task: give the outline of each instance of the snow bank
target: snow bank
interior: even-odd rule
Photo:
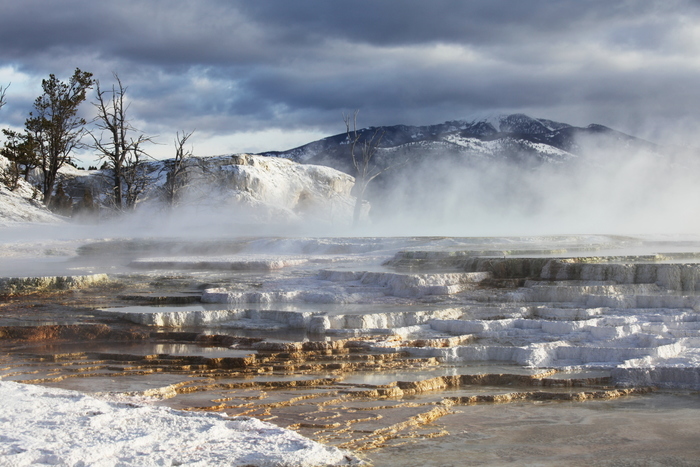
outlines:
[[[0,184],[0,227],[15,225],[19,223],[26,223],[30,222],[43,223],[63,223],[65,219],[52,213],[39,202],[23,196],[17,193],[8,190],[4,185]]]
[[[8,382],[0,382],[0,464],[7,466],[24,466],[38,464],[74,466],[152,466],[175,465],[206,466],[293,466],[356,465],[360,462],[339,449],[322,445],[291,431],[251,418],[244,417],[230,418],[221,415],[181,412],[166,408],[114,402],[93,398],[76,392]]]
[[[12,192],[6,187],[4,183],[0,182],[0,227],[11,226],[22,223],[63,223],[66,219],[54,214],[45,207],[41,201],[43,198],[42,194],[36,191],[32,184],[20,178],[16,189]],[[10,163],[4,156],[0,156],[0,172],[9,167]],[[61,171],[72,170],[78,170],[70,166],[66,166]]]

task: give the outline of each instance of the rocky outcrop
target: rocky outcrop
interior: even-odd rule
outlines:
[[[176,207],[190,218],[205,216],[218,218],[235,215],[239,222],[267,222],[282,223],[302,220],[342,225],[350,222],[355,199],[350,193],[355,181],[353,177],[328,167],[300,164],[287,159],[245,154],[230,155],[191,159],[185,161],[184,185],[178,192]],[[61,180],[76,205],[86,191],[101,193],[96,199],[109,211],[109,198],[110,188],[104,184],[111,176],[110,170],[76,171],[62,174]],[[150,180],[137,205],[137,212],[158,212],[167,202],[164,187],[167,181],[170,161],[164,160],[145,163],[145,173],[149,174]]]

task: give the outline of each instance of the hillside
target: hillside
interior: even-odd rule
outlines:
[[[192,158],[186,161],[186,175],[184,185],[179,191],[177,200],[171,207],[163,197],[171,160],[149,162],[144,167],[149,182],[137,205],[139,209],[162,210],[170,207],[197,213],[223,216],[235,214],[241,222],[262,223],[286,223],[339,220],[347,217],[346,211],[352,208],[353,200],[349,193],[354,182],[351,176],[327,167],[298,163],[284,159],[242,154],[199,158]],[[63,177],[74,200],[87,188],[102,194],[101,204],[108,204],[111,171],[107,169],[93,173]]]
[[[64,221],[60,217],[46,209],[37,198],[31,184],[19,179],[17,190],[10,191],[3,183],[0,183],[0,226],[15,225],[28,222],[55,223]],[[6,157],[0,156],[0,170],[3,170],[8,164]]]
[[[186,164],[186,180],[178,195],[177,203],[167,203],[164,186],[168,176],[170,161],[151,161],[144,165],[144,178],[147,182],[136,206],[136,212],[147,218],[153,218],[169,212],[176,212],[181,224],[233,219],[242,224],[296,224],[301,223],[342,224],[350,219],[354,201],[350,193],[353,183],[351,176],[327,167],[296,163],[286,159],[241,154],[236,155],[189,159]],[[66,216],[77,216],[87,220],[90,216],[104,218],[113,215],[111,204],[111,170],[80,170],[65,165],[59,172],[58,183],[70,198],[73,206],[62,213]],[[14,222],[31,221],[59,222],[65,218],[51,213],[39,201],[31,201],[32,187],[24,182],[16,193],[0,188],[0,221]],[[94,206],[88,210],[80,207],[87,192],[94,199]]]
[[[372,206],[371,215],[375,220],[392,218],[391,224],[422,225],[453,223],[473,225],[516,222],[520,225],[555,221],[578,214],[577,222],[587,218],[581,213],[605,213],[606,217],[620,218],[618,213],[607,215],[608,211],[620,201],[637,209],[650,193],[648,182],[658,183],[666,174],[671,179],[678,175],[668,173],[669,168],[685,175],[695,163],[680,153],[597,124],[580,127],[545,119],[537,119],[521,114],[491,116],[424,126],[398,125],[358,130],[361,142],[383,134],[372,164],[383,173],[368,186],[367,197]],[[354,174],[345,133],[325,138],[288,151],[264,153],[269,156],[282,157],[301,162],[323,165]],[[639,184],[630,185],[630,173],[635,173]],[[587,204],[580,203],[587,198]]]
[[[377,156],[377,165],[388,166],[409,161],[413,163],[429,159],[451,158],[467,164],[487,160],[524,164],[561,163],[584,155],[592,149],[602,147],[620,149],[633,147],[655,152],[659,148],[654,144],[597,124],[580,127],[545,119],[536,119],[523,114],[491,116],[469,120],[452,121],[434,125],[420,126],[399,125],[367,128],[358,130],[362,142],[376,133],[382,135]],[[264,155],[288,158],[298,162],[326,165],[352,174],[346,144],[346,133],[341,133],[290,150],[263,153]]]

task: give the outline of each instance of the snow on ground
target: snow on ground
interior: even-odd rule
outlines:
[[[47,223],[63,223],[63,218],[52,213],[41,204],[41,202],[32,199],[35,195],[32,185],[20,178],[17,188],[11,192],[4,184],[0,182],[0,227],[22,223],[30,222]],[[8,160],[4,157],[0,155],[0,171],[5,170],[9,164]],[[41,194],[37,197],[41,200]]]
[[[63,223],[65,219],[52,213],[39,202],[27,198],[6,189],[4,185],[0,184],[0,227],[15,225],[22,223],[32,222],[43,223]]]
[[[237,222],[307,224],[311,222],[323,226],[347,226],[352,218],[355,198],[350,194],[354,181],[353,177],[329,167],[299,164],[286,159],[244,154],[235,154],[188,161],[187,172],[188,183],[180,192],[176,210],[172,212],[173,216],[189,223],[209,224],[213,218],[233,219]],[[52,213],[41,204],[41,196],[31,184],[21,179],[16,190],[10,191],[0,182],[0,227],[12,226],[22,222],[61,223],[66,219]],[[78,203],[86,190],[91,192],[96,199],[108,204],[105,193],[109,193],[109,171],[95,170],[87,172],[65,164],[59,171],[59,181],[73,197],[74,206]],[[154,217],[161,219],[169,207],[164,200],[164,185],[168,169],[163,161],[153,161],[146,166],[152,179],[137,203],[136,212],[129,220]],[[109,209],[102,209],[100,220],[104,222],[110,217]],[[9,163],[0,155],[0,171]]]
[[[445,141],[462,147],[474,152],[474,153],[492,156],[503,152],[504,141],[500,140],[485,141],[472,137],[464,137],[457,134],[452,134],[445,137]],[[573,154],[542,143],[535,143],[528,141],[519,141],[523,146],[531,148],[538,153],[540,157],[551,162],[561,162],[577,157]]]
[[[291,466],[356,465],[360,462],[339,449],[322,445],[291,431],[251,418],[243,417],[227,418],[218,414],[188,413],[165,408],[99,399],[71,391],[0,381],[0,465],[9,467],[40,464],[70,466],[152,466],[175,465],[202,466]]]
[[[328,167],[295,163],[287,159],[245,154],[232,155],[199,158],[186,161],[187,184],[178,191],[176,207],[181,216],[193,219],[204,215],[233,218],[240,222],[245,218],[245,222],[278,223],[313,222],[323,224],[347,224],[352,218],[354,198],[350,193],[355,179],[344,173]],[[138,201],[136,211],[148,216],[171,208],[165,198],[168,169],[167,161],[153,161],[148,163],[146,169],[151,179]],[[111,176],[109,171],[74,171],[60,173],[65,185],[72,189],[74,200],[76,195],[87,189],[97,193],[109,193],[110,187],[104,183]]]

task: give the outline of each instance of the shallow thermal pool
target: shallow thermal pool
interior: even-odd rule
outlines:
[[[535,465],[540,466],[696,466],[700,457],[700,447],[697,434],[700,427],[700,398],[696,392],[660,392],[648,395],[604,401],[520,403],[499,405],[481,405],[457,407],[455,413],[441,418],[438,423],[446,435],[397,446],[392,446],[367,453],[367,457],[378,466],[399,467],[446,467],[494,465],[503,466]]]

